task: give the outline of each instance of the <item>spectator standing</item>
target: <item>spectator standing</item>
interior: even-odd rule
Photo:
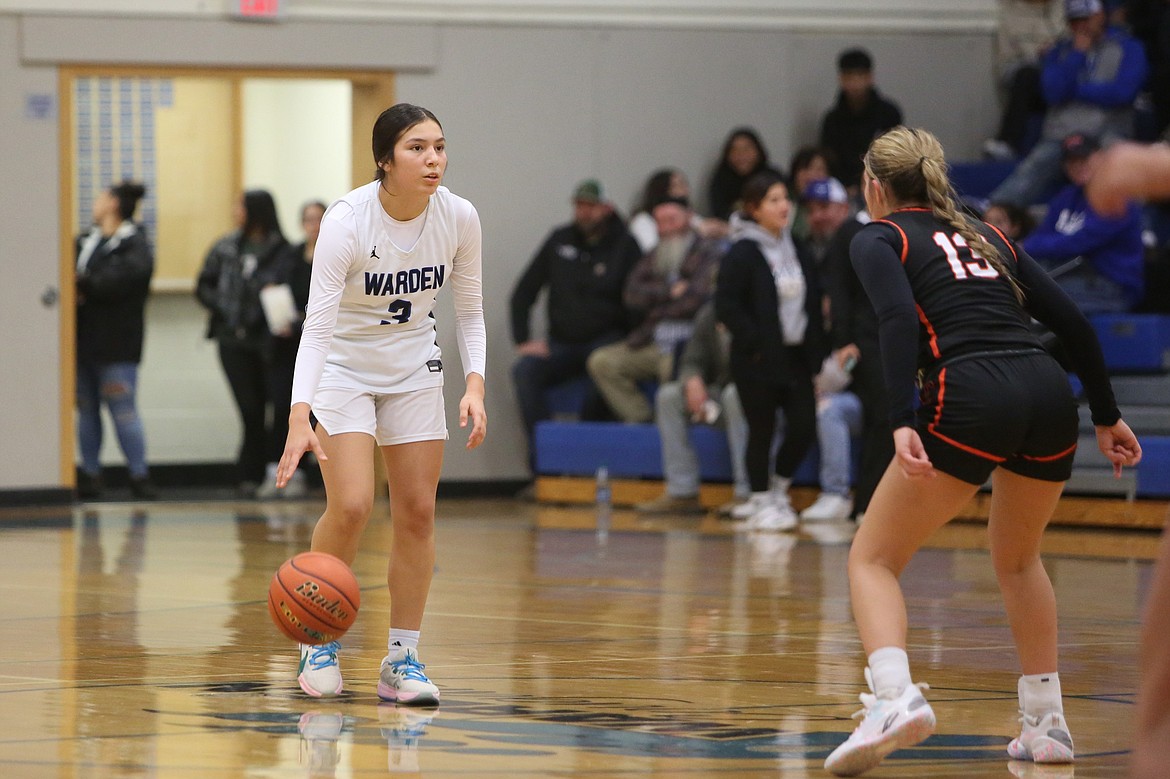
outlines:
[[[287,244],[279,225],[274,200],[268,191],[257,189],[244,192],[232,205],[235,229],[215,242],[205,260],[197,279],[196,296],[209,313],[207,337],[216,341],[221,364],[235,400],[243,428],[242,440],[237,459],[237,477],[240,493],[251,498],[264,479],[273,441],[268,419],[271,403],[269,388],[270,344],[269,331],[259,295]]]
[[[812,377],[819,369],[825,352],[820,293],[814,262],[808,252],[796,246],[786,228],[790,212],[786,183],[778,174],[766,172],[753,177],[744,188],[743,220],[734,236],[736,240],[721,263],[715,295],[717,316],[731,332],[731,371],[749,427],[746,461],[752,494],[748,502],[734,510],[732,515],[746,520],[745,529],[769,531],[794,529],[799,522],[787,496],[792,476],[814,441],[816,426],[815,398]],[[778,408],[785,412],[785,430],[774,464],[775,480],[769,485],[768,464]]]
[[[770,165],[767,151],[757,132],[750,127],[739,127],[732,131],[725,142],[719,161],[711,179],[709,193],[711,217],[727,221],[740,206],[743,187],[752,176],[763,171],[769,171],[783,178],[782,174]]]
[[[837,61],[839,88],[836,104],[823,116],[820,133],[820,144],[832,152],[837,167],[834,173],[851,192],[856,193],[860,182],[863,156],[872,140],[883,132],[902,123],[902,113],[897,104],[884,97],[876,88],[873,60],[869,52],[860,48],[851,48],[841,53]]]
[[[1129,202],[1122,216],[1106,217],[1096,212],[1087,201],[1084,188],[1101,162],[1100,144],[1090,136],[1075,134],[1066,138],[1061,146],[1064,170],[1071,182],[1051,200],[1044,221],[1023,242],[1024,249],[1050,271],[1057,282],[1085,313],[1128,311],[1141,302],[1144,294],[1144,251],[1140,206]]]
[[[817,401],[816,408],[820,493],[814,503],[801,513],[801,519],[807,521],[834,521],[847,519],[852,515],[853,503],[850,497],[853,455],[852,440],[863,431],[864,412],[861,398],[852,391],[852,372],[861,353],[852,339],[836,346],[835,350],[822,363],[821,370],[814,379]],[[837,237],[843,230],[851,237],[861,225],[851,217],[847,193],[839,181],[830,178],[810,182],[803,193],[818,274],[825,289],[823,309],[830,333],[834,333],[838,317],[846,320],[840,327],[847,328],[855,314],[848,308],[835,309],[832,292],[839,283],[836,277],[851,271],[839,266],[840,260],[829,252],[835,244],[847,254],[848,243],[839,243]],[[837,304],[844,306],[863,305],[867,302],[863,294],[861,298],[838,298]],[[851,223],[856,226],[852,231],[845,228]]]
[[[1061,141],[1071,134],[1093,135],[1104,141],[1130,137],[1133,131],[1134,101],[1146,80],[1148,64],[1141,44],[1123,29],[1109,27],[1101,0],[1064,0],[1069,34],[1057,42],[1042,58],[1041,81],[1044,99],[1048,106],[1039,141],[1005,181],[992,192],[990,199],[1028,206],[1047,198],[1060,184]]]
[[[288,246],[265,280],[265,289],[287,285],[292,307],[287,323],[273,331],[273,323],[269,321],[270,336],[269,389],[273,411],[272,437],[273,445],[264,481],[257,490],[257,498],[264,499],[275,497],[302,497],[307,489],[304,470],[300,469],[294,473],[286,487],[278,489],[275,484],[279,457],[282,453],[288,430],[288,415],[282,411],[291,407],[292,389],[296,358],[308,302],[313,258],[322,220],[327,207],[322,201],[311,201],[302,207],[300,220],[305,239],[298,244]]]
[[[700,475],[699,461],[689,436],[690,424],[715,424],[723,427],[727,435],[736,500],[744,501],[751,495],[744,458],[747,444],[747,425],[730,372],[730,335],[717,321],[714,301],[709,301],[696,313],[693,333],[680,359],[677,380],[660,385],[655,397],[655,420],[661,439],[665,490],[662,496],[635,506],[636,511],[649,514],[694,513],[704,511],[699,501]]]
[[[78,477],[78,495],[82,498],[97,498],[103,493],[100,458],[103,431],[101,406],[105,404],[114,423],[116,437],[127,461],[132,496],[141,500],[158,497],[149,479],[144,428],[136,404],[138,366],[141,362],[145,324],[144,311],[154,267],[153,247],[132,217],[146,189],[139,183],[125,180],[104,190],[95,200],[92,210],[94,226],[76,240],[76,400],[79,414],[78,433],[82,462]]]
[[[655,249],[640,260],[629,276],[624,291],[624,303],[631,316],[638,324],[623,341],[597,348],[587,359],[587,369],[603,398],[619,420],[631,423],[649,422],[654,414],[638,382],[647,380],[668,381],[672,375],[675,358],[692,334],[694,314],[711,296],[715,273],[724,248],[722,242],[701,238],[691,224],[692,212],[686,200],[670,198],[653,207],[653,215],[658,227],[659,241]]]
[[[586,360],[595,348],[621,340],[630,329],[622,297],[627,277],[641,257],[638,245],[604,193],[601,183],[592,179],[580,182],[572,194],[574,221],[551,231],[516,284],[510,300],[512,334],[520,357],[513,367],[513,380],[530,446],[536,424],[550,416],[544,392],[552,386],[586,375]],[[531,309],[543,289],[547,288],[548,339],[533,338],[529,320]],[[601,399],[594,397],[585,410],[585,416],[594,415]]]

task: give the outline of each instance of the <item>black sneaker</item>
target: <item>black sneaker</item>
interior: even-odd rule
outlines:
[[[92,475],[80,470],[77,476],[77,481],[76,490],[78,498],[83,500],[99,498],[105,489],[100,475]]]
[[[138,500],[156,500],[158,497],[158,493],[154,485],[150,482],[149,477],[144,477],[139,479],[131,478],[129,483],[131,495]]]

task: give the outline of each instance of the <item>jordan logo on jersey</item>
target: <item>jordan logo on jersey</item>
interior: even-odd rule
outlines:
[[[373,259],[380,259],[379,255],[376,254],[376,244],[371,250],[370,254],[370,258]]]
[[[425,266],[421,268],[412,268],[395,272],[381,273],[365,272],[365,290],[367,295],[404,295],[442,287],[445,279],[445,265]]]

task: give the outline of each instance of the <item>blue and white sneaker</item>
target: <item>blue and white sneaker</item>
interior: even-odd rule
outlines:
[[[340,642],[334,641],[319,646],[300,644],[300,659],[298,669],[298,683],[305,693],[313,697],[332,697],[340,694],[344,686],[336,654],[340,651]]]
[[[910,684],[896,699],[885,699],[865,692],[859,696],[864,708],[853,716],[862,720],[848,739],[834,750],[825,761],[825,769],[838,776],[856,776],[874,768],[891,752],[920,743],[934,732],[936,721],[933,711],[920,692],[929,687],[924,684]],[[873,685],[869,667],[865,671],[866,680],[872,691]]]
[[[403,648],[384,658],[381,664],[377,693],[380,699],[408,705],[434,706],[439,703],[439,690],[424,673],[424,664],[420,663],[414,650],[407,648]]]

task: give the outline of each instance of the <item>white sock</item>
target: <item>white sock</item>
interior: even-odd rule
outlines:
[[[1059,676],[1057,672],[1043,674],[1021,675],[1018,684],[1018,694],[1021,711],[1026,715],[1039,718],[1049,713],[1063,713],[1062,698]]]
[[[771,490],[774,494],[779,495],[787,496],[790,487],[792,482],[792,478],[787,478],[777,475],[773,475],[771,479]]]
[[[409,649],[413,650],[417,653],[420,631],[416,631],[394,628],[390,628],[388,642],[388,651],[391,656],[405,649]]]
[[[878,698],[889,699],[897,698],[912,682],[908,662],[907,652],[899,647],[889,646],[876,650],[868,656],[868,661],[874,693]]]

